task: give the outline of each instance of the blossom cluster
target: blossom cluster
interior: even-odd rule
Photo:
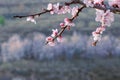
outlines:
[[[98,41],[102,40],[101,39],[101,35],[103,32],[104,30],[105,32],[105,26],[101,26],[97,28],[96,31],[92,32],[93,38],[95,42]]]
[[[75,25],[70,19],[66,18],[65,17],[64,22],[63,24],[68,27],[75,26]],[[62,26],[61,27],[62,29]]]
[[[72,8],[69,6],[60,6],[60,3],[55,4],[49,3],[47,7],[47,10],[50,10],[50,14],[56,14],[54,13],[59,14],[64,14],[69,13],[73,16],[77,13],[79,8],[77,7],[79,6],[76,6]]]
[[[47,9],[48,11],[49,9],[51,14],[57,13],[55,14],[62,14],[69,13],[73,16],[71,17],[75,17],[79,10],[78,6],[76,6],[72,8],[68,6],[62,6],[62,7],[58,4],[60,3],[54,4],[49,3]],[[46,38],[46,40],[50,46],[54,46],[55,45],[54,38],[57,37],[57,41],[60,42],[62,42],[62,38],[61,35],[58,35],[59,33],[58,29],[53,30],[55,29],[51,30],[53,31],[52,35]],[[66,19],[65,17],[64,22],[60,23],[61,30],[62,29],[66,27],[69,31],[71,26],[75,26],[75,25],[72,21],[71,19],[67,18]]]
[[[70,7],[70,5],[64,5],[64,6],[62,5],[61,7],[60,3],[55,3],[57,4],[50,3],[48,4],[46,9],[41,13],[28,16],[27,15],[27,19],[25,20],[32,22],[36,24],[36,22],[35,18],[36,18],[42,14],[49,12],[49,13],[53,15],[54,14],[58,14],[58,15],[62,14],[66,14],[67,13],[71,14],[72,18],[64,18],[64,21],[60,23],[60,30],[61,28],[60,32],[58,29],[52,29],[52,34],[48,37],[46,39],[47,43],[52,46],[56,45],[55,44],[54,40],[57,39],[58,42],[62,42],[62,35],[63,31],[67,28],[69,31],[71,27],[76,25],[73,22],[73,21],[78,15],[80,11],[84,8],[90,7],[95,8],[96,12],[96,17],[95,19],[96,21],[101,23],[101,24],[93,33],[92,31],[93,39],[96,43],[97,42],[101,40],[101,35],[103,32],[104,31],[105,31],[106,26],[111,26],[111,24],[114,20],[114,13],[119,12],[120,12],[120,10],[117,8],[120,8],[120,0],[108,0],[108,4],[104,3],[106,1],[104,0],[79,0],[81,1],[78,0],[78,3],[79,4],[83,5],[82,6],[82,7],[80,6],[80,7],[77,5],[78,6]],[[74,2],[67,3],[70,4],[74,3],[77,4],[73,1],[75,0],[70,0]],[[80,3],[82,1],[84,2]],[[21,16],[18,17],[21,18]],[[112,9],[117,9],[115,10]]]
[[[95,41],[100,41],[101,39],[101,35],[105,29],[105,26],[111,26],[111,24],[114,20],[114,14],[109,10],[105,10],[107,11],[96,9],[96,18],[95,19],[97,22],[101,22],[101,27],[97,28],[96,31],[95,31],[92,33],[94,41],[97,42]],[[104,0],[84,0],[84,4],[85,3],[87,7],[93,7],[94,5],[98,5],[104,7],[105,7],[103,4]],[[119,4],[117,3],[115,3],[119,1],[115,0],[117,1],[112,0],[112,1],[109,0],[109,4],[113,4],[111,5],[115,4]]]
[[[46,40],[50,46],[54,46],[55,45],[54,38],[57,37],[57,41],[60,42],[62,42],[62,37],[63,36],[59,35],[59,33],[58,29],[52,29],[52,33],[51,36],[47,37]],[[71,26],[75,26],[75,25],[70,19],[66,18],[65,18],[63,23],[60,23],[60,25],[61,29],[65,28],[66,26],[69,31]]]
[[[55,44],[54,39],[57,35],[57,40],[58,42],[62,42],[62,36],[60,35],[58,35],[58,29],[52,29],[52,33],[51,36],[47,37],[46,40],[50,46],[54,46]]]
[[[49,3],[47,7],[47,10],[50,10],[50,13],[53,14],[55,13],[60,14],[70,13],[70,7],[68,6],[63,6],[65,7],[60,6],[60,4],[59,3],[55,4]]]
[[[110,13],[110,10],[105,11],[96,9],[96,16],[95,20],[98,22],[101,22],[101,26],[100,27],[95,30],[97,31],[92,32],[93,38],[95,42],[98,41],[102,40],[101,39],[101,35],[103,32],[104,30],[105,32],[105,27],[107,26],[111,26],[111,24],[114,20],[114,15],[111,11]]]
[[[96,4],[103,5],[102,3],[106,0],[83,0],[83,1],[86,5],[88,7],[92,7]],[[120,8],[120,0],[108,0],[108,4],[113,7],[118,8]]]
[[[59,14],[63,14],[70,13],[72,16],[73,18],[75,16],[79,9],[78,6],[76,6],[72,8],[69,6],[60,6],[60,3],[55,4],[49,3],[47,7],[47,10],[50,11],[50,14],[56,14],[54,13]],[[35,17],[39,17],[37,15],[35,16],[28,16],[26,20],[27,21],[28,21],[32,22],[36,24],[36,22]]]
[[[36,24],[36,21],[33,16],[28,16],[30,17],[27,17],[26,21],[28,21],[32,22]]]
[[[102,5],[102,2],[105,0],[84,0],[83,2],[85,3],[87,7],[92,7],[96,4]]]
[[[102,23],[102,26],[111,26],[111,24],[114,20],[114,15],[111,11],[110,13],[110,10],[108,10],[105,12],[102,10],[100,10],[96,9],[96,19],[95,20]]]
[[[120,8],[120,0],[108,0],[110,6],[117,8]]]

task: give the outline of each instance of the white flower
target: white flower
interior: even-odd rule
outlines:
[[[54,37],[58,35],[58,29],[52,29],[53,32],[52,32],[51,36]]]
[[[53,9],[53,6],[50,2],[47,7],[47,10],[49,10]]]
[[[87,7],[93,7],[94,6],[93,1],[94,0],[84,0],[83,2],[85,3]]]
[[[101,39],[101,35],[103,32],[104,30],[105,32],[105,27],[103,26],[101,26],[97,28],[96,31],[92,32],[94,42],[95,41],[100,41]]]
[[[70,26],[75,26],[75,25],[70,19],[66,18],[64,19],[65,25]]]
[[[53,42],[48,42],[48,45],[53,46],[55,46],[55,43]]]
[[[96,3],[100,4],[105,0],[94,0],[94,4],[98,4]]]
[[[108,10],[105,12],[101,10],[96,9],[96,16],[95,20],[98,21],[102,23],[102,26],[110,26],[111,24],[114,20],[114,15],[111,11],[110,13],[110,10]]]
[[[54,9],[55,12],[56,10],[56,13],[59,9],[60,4],[58,3],[53,5]]]
[[[28,21],[32,22],[36,24],[36,23],[35,19],[31,16],[30,16],[28,17],[27,17],[26,21]]]
[[[78,6],[74,7],[73,6],[71,13],[73,17],[78,13]]]
[[[109,5],[112,6],[116,5],[117,6],[120,8],[120,0],[108,0]]]
[[[55,46],[55,44],[53,40],[53,37],[50,36],[46,38],[46,40],[48,43],[48,45],[53,46]]]
[[[96,41],[100,41],[101,39],[101,35],[100,34],[98,35],[93,37],[93,40]]]
[[[71,8],[68,6],[64,6],[61,8],[60,9],[57,14],[63,14],[70,13],[71,12]]]
[[[58,42],[63,42],[62,37],[63,36],[58,36],[57,39]]]
[[[107,10],[103,15],[102,21],[101,21],[103,26],[111,26],[111,24],[114,20],[114,15],[111,11],[110,13],[110,10]]]
[[[101,34],[100,34],[95,31],[93,32],[92,33],[94,42],[95,41],[100,41],[101,39]]]
[[[98,22],[99,21],[101,21],[102,17],[104,13],[104,12],[105,11],[101,10],[96,9],[96,16],[95,20]]]
[[[50,13],[51,14],[58,13],[59,11],[60,4],[59,3],[55,4],[49,3],[47,7],[47,10],[51,10]]]

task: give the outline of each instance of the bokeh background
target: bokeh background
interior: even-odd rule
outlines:
[[[76,25],[75,27],[72,27],[70,31],[65,31],[63,35],[63,43],[57,43],[57,45],[53,47],[52,47],[45,45],[45,38],[51,34],[51,29],[59,28],[58,27],[60,22],[62,22],[65,17],[70,17],[70,15],[69,14],[63,15],[54,15],[46,14],[42,15],[38,18],[37,19],[37,24],[27,22],[25,18],[21,19],[17,19],[13,18],[13,16],[18,15],[24,15],[36,13],[40,12],[43,8],[46,8],[49,2],[54,3],[60,2],[62,4],[66,1],[70,1],[68,0],[0,0],[0,80],[120,80],[120,35],[119,37],[120,31],[120,15],[115,14],[115,21],[116,22],[112,23],[111,27],[108,27],[104,33],[102,40],[98,44],[96,47],[91,46],[92,39],[91,34],[91,32],[95,30],[97,26],[101,23],[95,22],[95,10],[90,8],[86,9],[85,9],[81,12],[79,17],[74,21]]]

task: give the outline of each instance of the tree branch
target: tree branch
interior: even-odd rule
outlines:
[[[61,29],[58,33],[58,36],[57,34],[54,38],[53,36],[53,41],[58,37],[62,35],[62,34],[68,26],[66,26],[62,28]],[[78,15],[79,17],[79,13],[86,7],[84,4],[83,6],[79,8],[77,14],[70,19],[72,22]],[[45,43],[48,44],[48,41]]]
[[[108,5],[107,6],[106,8],[106,4],[103,3],[102,5],[96,4],[95,3],[93,7],[89,7],[92,8],[97,9],[105,11],[109,10],[114,13],[116,14],[120,14],[120,8]],[[86,4],[82,3],[84,2],[80,0],[72,0],[69,2],[65,2],[64,4],[68,6],[74,4],[78,4],[82,6],[82,8],[81,6],[75,16],[74,16],[70,19],[71,23],[79,14],[82,10],[82,9],[87,8]],[[41,15],[49,12],[53,10],[51,10],[43,9],[43,11],[39,13],[30,15],[18,16],[20,15],[16,16],[12,16],[15,18],[21,18],[30,17],[30,16],[34,18],[34,17],[39,16]],[[70,27],[66,25],[67,26],[65,26],[62,28],[61,29],[55,37],[53,37],[53,41],[58,37],[62,35],[62,34],[65,30],[67,27]],[[91,44],[95,46],[96,46],[96,45],[98,41],[96,41]],[[45,43],[48,44],[48,42]],[[104,6],[103,7],[103,5],[104,5]],[[61,7],[62,7],[62,6],[61,5]]]
[[[43,11],[42,12],[30,15],[18,16],[20,15],[14,16],[12,17],[16,18],[23,18],[31,16],[33,17],[42,15],[43,14],[50,12],[52,10],[43,9]]]
[[[95,5],[92,7],[89,8],[93,8],[103,10],[105,11],[109,9],[110,11],[116,14],[120,14],[120,8],[115,8],[108,5],[108,7],[104,7],[99,5]],[[30,15],[18,16],[20,15],[14,16],[12,17],[16,18],[22,18],[32,16],[32,17],[39,16],[46,13],[52,11],[50,10],[43,9],[43,11],[39,13]],[[78,1],[74,0],[70,2],[65,2],[64,4],[69,6],[70,5],[75,4],[79,4],[84,6],[85,9],[86,5],[87,4],[82,3],[84,2],[80,0],[81,1],[77,0]]]
[[[107,10],[109,9],[110,11],[116,14],[120,14],[120,8],[115,8],[108,5],[108,7],[104,7],[99,5],[95,5],[92,7],[89,8],[94,8],[106,11]],[[70,2],[65,2],[65,5],[78,4],[85,6],[87,5],[82,2],[84,1],[72,1]]]

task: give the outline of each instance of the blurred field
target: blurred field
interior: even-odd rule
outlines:
[[[46,46],[44,43],[45,36],[42,34],[38,33],[34,33],[32,37],[22,38],[18,35],[15,35],[11,37],[6,41],[1,44],[0,67],[0,80],[114,80],[119,80],[120,78],[120,63],[119,65],[120,57],[120,40],[116,38],[107,36],[103,37],[102,42],[99,43],[98,46],[94,47],[91,46],[91,42],[90,37],[81,35],[79,35],[75,33],[70,37],[65,38],[63,43],[58,44],[54,47]]]
[[[120,78],[120,66],[119,61],[120,63],[120,58],[105,58],[101,59],[97,58],[98,59],[94,58],[96,59],[86,59],[72,60],[58,61],[60,60],[54,61],[39,61],[27,60],[15,61],[11,63],[5,63],[0,66],[0,80],[119,80]]]

